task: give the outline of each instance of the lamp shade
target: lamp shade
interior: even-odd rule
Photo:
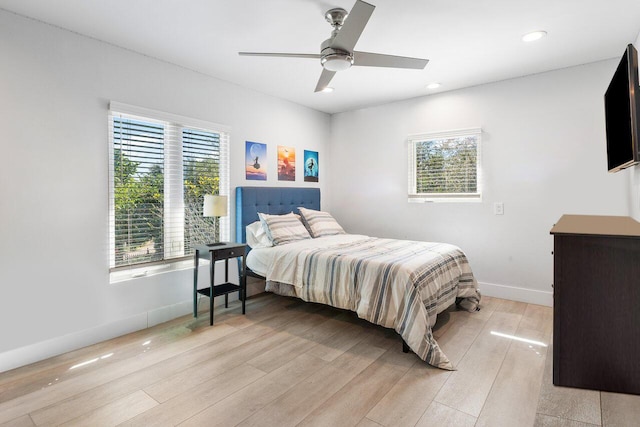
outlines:
[[[203,214],[204,217],[219,217],[227,215],[227,196],[215,195],[204,195]]]

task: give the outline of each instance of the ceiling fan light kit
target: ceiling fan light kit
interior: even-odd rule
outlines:
[[[537,30],[539,31],[534,31],[526,34],[522,36],[522,41],[526,42],[530,42],[539,40],[547,35],[547,32],[542,30]]]
[[[327,53],[323,53],[321,60],[321,64],[323,68],[327,70],[336,72],[345,70],[349,68],[353,65],[354,61],[353,56],[346,52],[335,51],[332,49],[328,49],[333,52]]]
[[[424,69],[429,60],[424,59],[355,51],[354,48],[375,8],[376,7],[361,0],[357,0],[350,13],[341,8],[335,8],[328,10],[325,14],[325,19],[334,27],[330,38],[321,43],[321,54],[274,53],[238,52],[242,56],[256,56],[308,58],[319,59],[323,69],[316,87],[315,92],[321,92],[327,87],[336,72],[346,70],[353,66],[364,66],[398,68],[415,69]]]

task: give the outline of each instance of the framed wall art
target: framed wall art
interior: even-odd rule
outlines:
[[[283,181],[295,181],[295,147],[278,146],[278,180]]]
[[[318,172],[319,170],[318,155],[318,151],[312,151],[304,150],[304,182],[319,182],[319,176]]]
[[[267,148],[266,144],[259,143],[250,141],[246,141],[245,172],[246,180],[258,180],[267,181]]]

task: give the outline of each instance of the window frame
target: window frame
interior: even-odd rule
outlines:
[[[177,251],[182,251],[182,255],[176,252],[172,239],[176,236],[168,236],[166,230],[163,239],[164,246],[168,244],[170,253],[165,252],[164,259],[142,263],[119,266],[115,266],[115,188],[113,156],[115,151],[113,122],[115,117],[123,117],[163,124],[172,136],[165,135],[164,144],[164,180],[165,198],[163,220],[177,223],[182,215],[182,233],[184,237],[184,177],[182,133],[184,129],[193,129],[219,134],[219,194],[229,195],[229,153],[230,127],[206,121],[117,102],[111,101],[109,105],[108,118],[109,184],[108,245],[110,283],[120,282],[129,279],[193,267],[192,255],[185,255],[184,246]],[[219,241],[228,241],[230,236],[229,216],[219,218]]]
[[[415,134],[409,135],[407,139],[408,151],[408,202],[412,203],[435,202],[481,202],[483,189],[481,156],[482,150],[482,130],[479,126],[475,128],[470,128]],[[476,193],[417,193],[417,161],[416,157],[417,153],[416,145],[421,142],[439,140],[460,138],[472,136],[476,138]]]

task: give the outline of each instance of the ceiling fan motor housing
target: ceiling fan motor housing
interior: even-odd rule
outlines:
[[[342,71],[351,67],[354,62],[353,54],[349,52],[336,49],[329,47],[333,41],[333,37],[324,41],[321,46],[321,65],[326,69],[330,71]]]

